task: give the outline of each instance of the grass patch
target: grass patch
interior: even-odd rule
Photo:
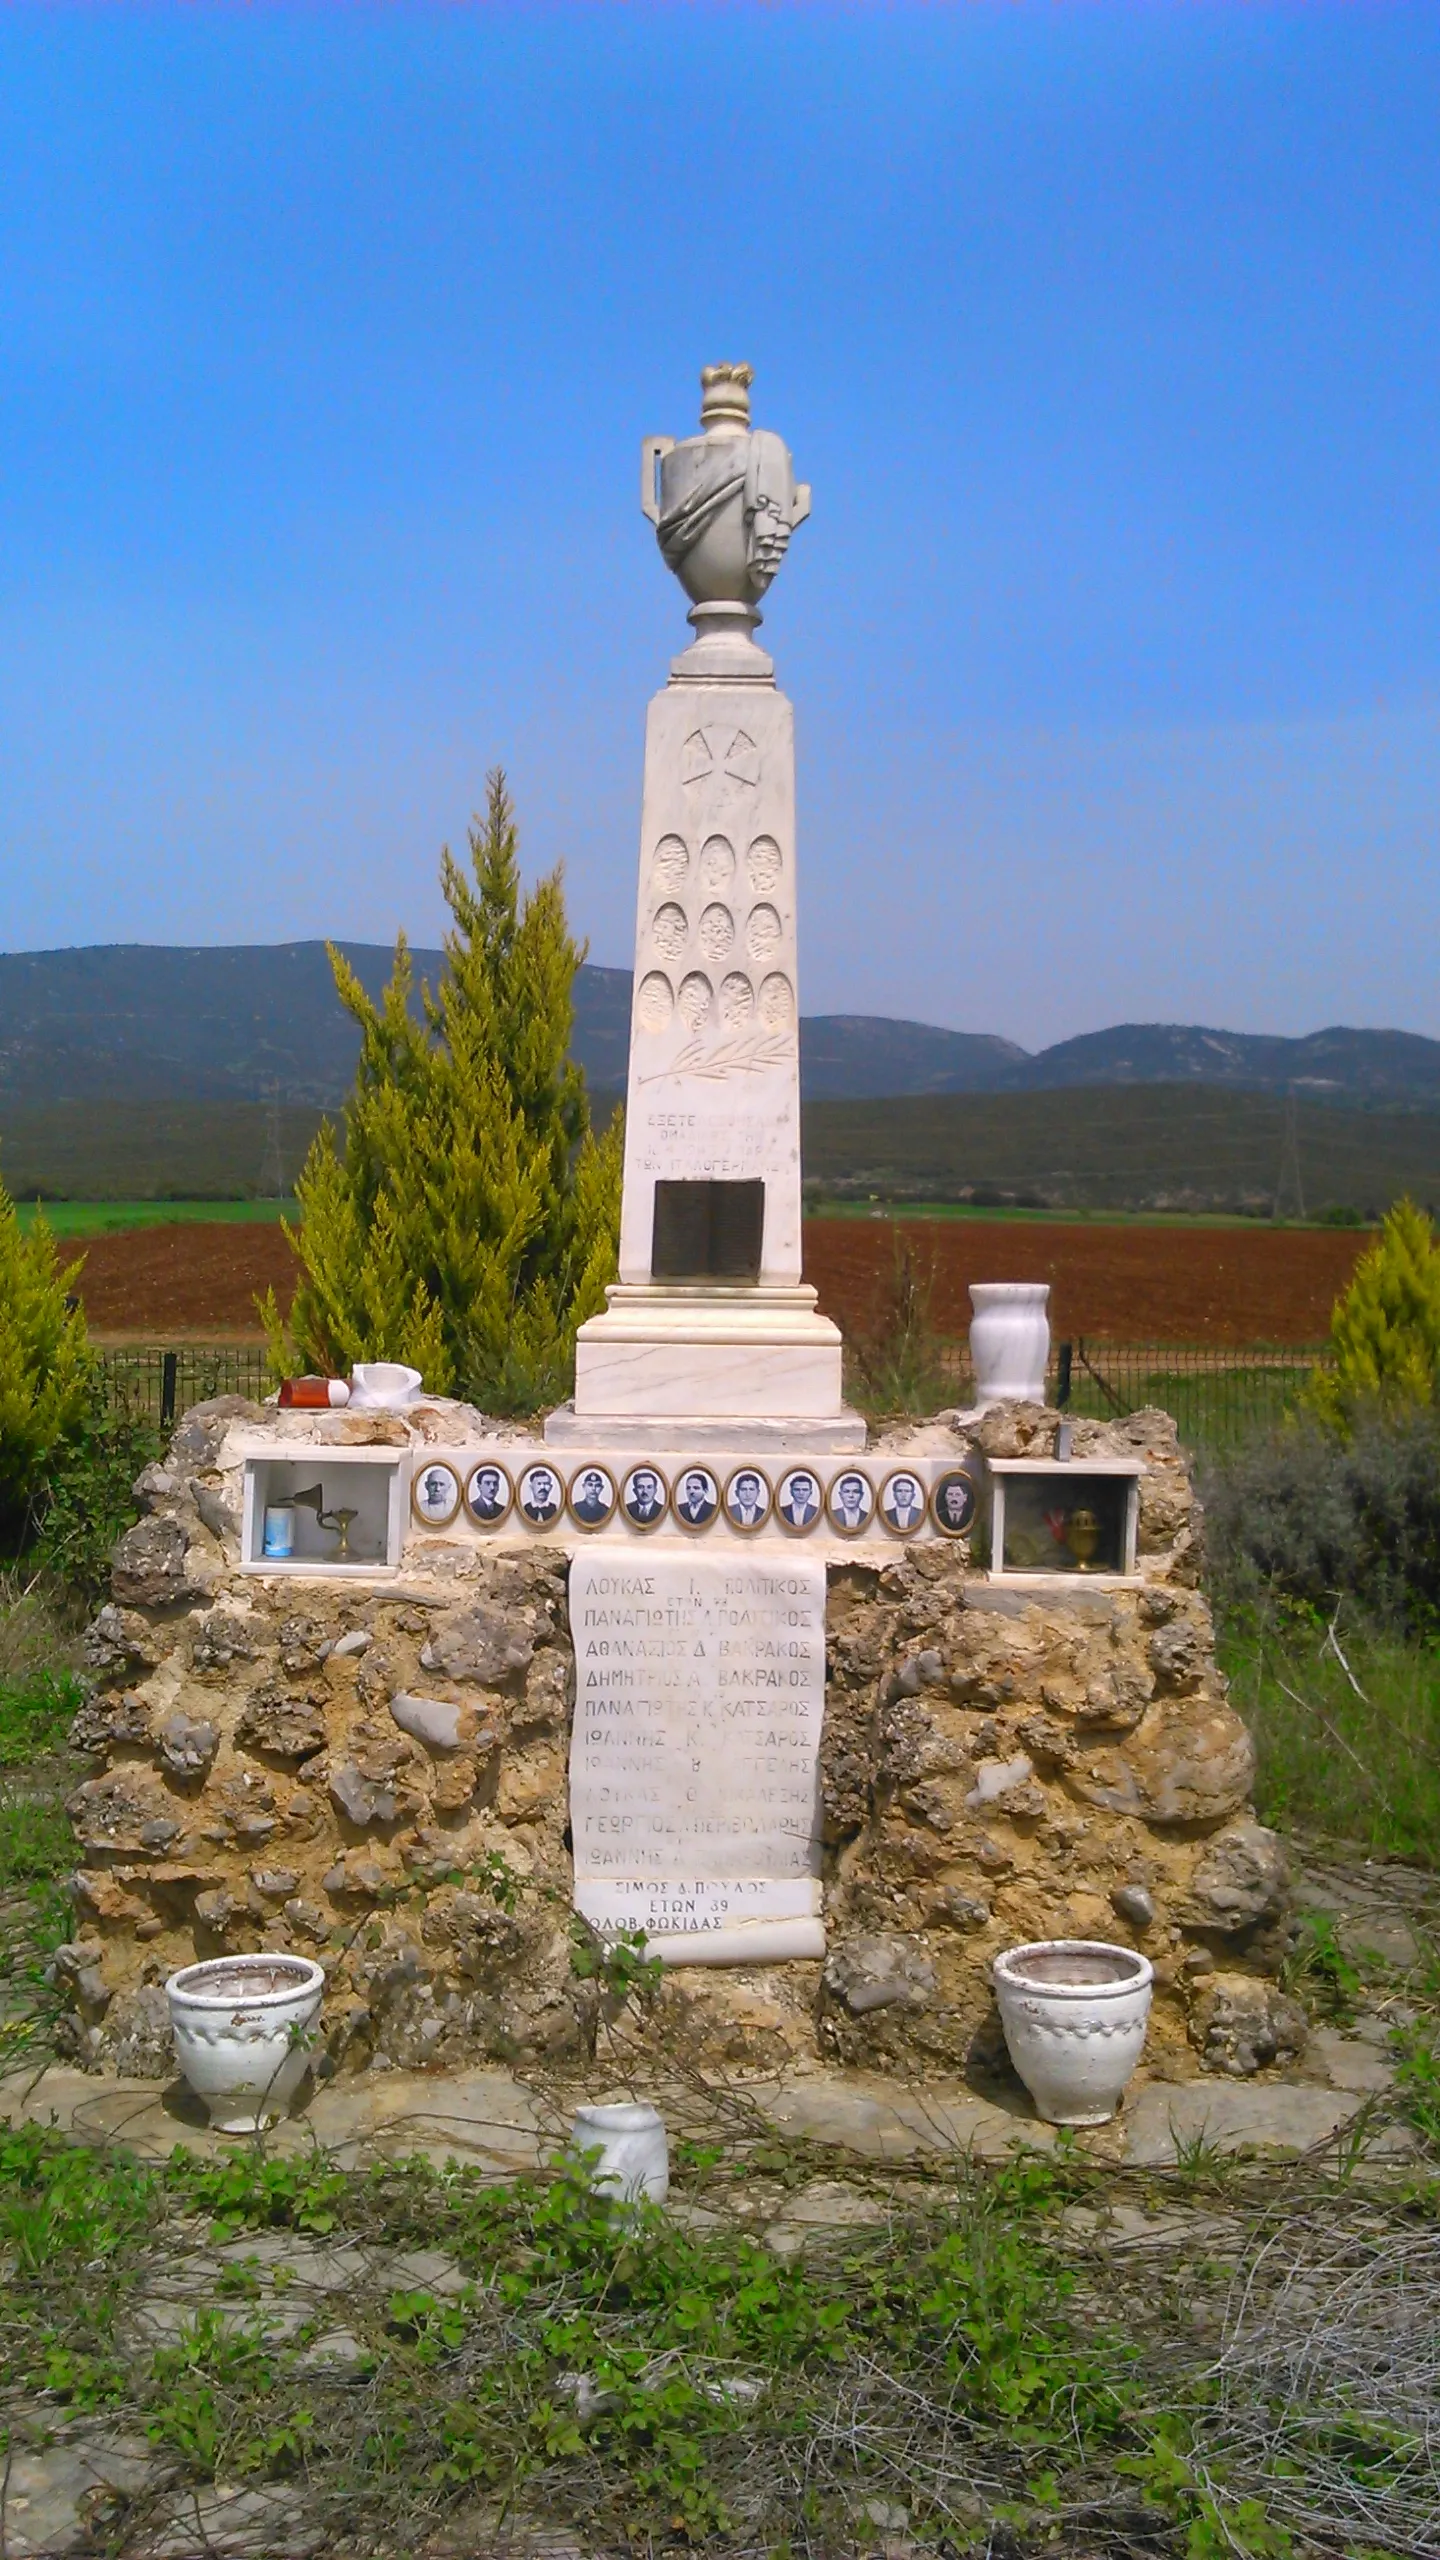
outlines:
[[[0,2415],[17,2450],[33,2430],[90,2414],[152,2447],[152,2482],[92,2548],[119,2552],[211,2482],[285,2483],[320,2542],[358,2555],[500,2545],[510,2527],[556,2527],[609,2550],[838,2554],[875,2550],[898,2532],[924,2552],[1152,2550],[1186,2560],[1281,2560],[1316,2547],[1421,2552],[1440,2489],[1435,2448],[1412,2423],[1431,2381],[1410,2354],[1440,2288],[1433,2188],[1251,2169],[1226,2189],[1226,2243],[1183,2177],[1131,2181],[1130,2202],[1159,2207],[1155,2242],[1111,2250],[1105,2220],[1115,2181],[1071,2160],[953,2161],[894,2184],[855,2169],[870,2221],[811,2233],[803,2260],[777,2256],[759,2233],[785,2196],[772,2142],[679,2146],[679,2212],[616,2211],[562,2165],[507,2186],[419,2161],[343,2173],[322,2156],[271,2158],[259,2146],[211,2163],[178,2152],[156,2166],[28,2129],[0,2134],[0,2244],[12,2271],[0,2305]],[[1349,2324],[1314,2335],[1314,2275]],[[1195,2216],[1194,2244],[1176,2253],[1175,2214]]]
[[[1232,1701],[1255,1735],[1259,1759],[1256,1805],[1263,1821],[1354,1841],[1376,1855],[1440,1865],[1440,1647],[1392,1634],[1293,1618],[1268,1622],[1254,1613],[1241,1613],[1221,1635],[1220,1659],[1232,1682]]]

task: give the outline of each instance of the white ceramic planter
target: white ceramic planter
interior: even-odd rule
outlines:
[[[306,2032],[318,2017],[324,1990],[323,1969],[310,1959],[281,1953],[260,1952],[210,1960],[182,1968],[165,1983],[178,2060],[187,2080],[206,2105],[215,2131],[252,2134],[283,2115],[309,2061]]]
[[[570,2147],[576,2156],[598,2151],[600,2155],[591,2172],[593,2185],[622,2201],[634,2203],[642,2196],[656,2203],[664,2202],[669,2190],[668,2145],[664,2126],[658,2111],[649,2105],[634,2103],[580,2107],[575,2114]]]
[[[1143,2049],[1152,1995],[1153,1967],[1138,1951],[1106,1942],[1058,1940],[1031,1943],[1005,1952],[994,1961],[993,1978],[1010,2058],[1046,2122],[1080,2126],[1104,2123],[1113,2116]]]
[[[992,1283],[970,1285],[973,1314],[969,1337],[977,1406],[984,1408],[1008,1401],[1044,1402],[1050,1336],[1047,1312],[1049,1284]]]
[[[402,1364],[389,1362],[355,1363],[350,1380],[350,1406],[365,1409],[398,1409],[414,1403],[419,1399],[422,1388],[422,1373]]]

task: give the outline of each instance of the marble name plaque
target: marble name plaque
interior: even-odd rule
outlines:
[[[570,1565],[570,1614],[578,1680],[569,1771],[576,1907],[601,1932],[642,1928],[653,1951],[670,1963],[754,1962],[821,1955],[819,1751],[824,1707],[826,1574],[823,1560],[788,1555],[767,1563],[746,1554],[711,1558],[666,1543],[622,1562],[598,1550],[578,1552]]]

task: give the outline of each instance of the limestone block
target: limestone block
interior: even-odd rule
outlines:
[[[1234,2077],[1248,2076],[1275,2063],[1294,2061],[1304,2050],[1308,2029],[1302,2008],[1270,1983],[1252,1976],[1222,1973],[1211,1976],[1191,2015],[1190,2034],[1206,2065]]]
[[[104,1605],[84,1633],[83,1654],[86,1667],[97,1679],[120,1678],[143,1668],[153,1668],[160,1657],[160,1646],[148,1622],[129,1609],[123,1610],[112,1601]]]
[[[898,2004],[912,2010],[929,2006],[937,1985],[934,1966],[910,1941],[900,1937],[874,1936],[850,1939],[832,1948],[824,1963],[823,1980],[826,1993],[855,2017]]]
[[[68,1737],[71,1748],[79,1752],[97,1753],[119,1745],[148,1745],[154,1740],[150,1704],[138,1692],[126,1690],[117,1698],[98,1694],[86,1700],[71,1723]]]
[[[420,1667],[455,1680],[473,1681],[490,1688],[527,1669],[535,1651],[531,1633],[497,1608],[478,1604],[473,1610],[450,1618],[439,1627],[421,1651]]]
[[[1117,1813],[1138,1815],[1155,1824],[1218,1822],[1238,1811],[1248,1798],[1254,1778],[1254,1746],[1246,1729],[1229,1707],[1215,1698],[1158,1703],[1123,1746],[1089,1753],[1065,1775],[1067,1787],[1080,1800]]]
[[[300,1761],[324,1749],[328,1739],[324,1716],[313,1695],[292,1696],[272,1679],[251,1691],[236,1727],[236,1742],[247,1749],[289,1762]]]
[[[129,1765],[83,1783],[67,1800],[66,1811],[82,1846],[92,1853],[134,1856],[158,1855],[182,1826],[172,1818],[171,1802],[151,1772]],[[143,1836],[152,1824],[164,1827],[164,1839],[152,1831],[149,1841]]]
[[[298,1677],[319,1666],[328,1650],[325,1625],[312,1615],[295,1613],[289,1615],[281,1622],[278,1632],[278,1648],[281,1668],[290,1677]]]
[[[1280,1918],[1287,1907],[1291,1882],[1289,1864],[1277,1835],[1254,1821],[1240,1821],[1211,1839],[1192,1877],[1188,1894],[1178,1913],[1186,1924],[1234,1937]]]
[[[389,1699],[389,1711],[397,1726],[433,1752],[451,1753],[473,1747],[482,1733],[481,1718],[474,1707],[402,1691]]]
[[[210,1614],[198,1621],[190,1645],[191,1669],[200,1676],[228,1671],[234,1662],[252,1662],[260,1648],[261,1636],[253,1619],[219,1602]]]
[[[217,1726],[207,1719],[195,1719],[178,1710],[166,1719],[160,1730],[159,1740],[160,1756],[166,1768],[182,1782],[198,1783],[204,1779],[216,1757],[219,1741]]]
[[[344,1762],[331,1768],[327,1789],[332,1802],[349,1823],[359,1829],[393,1824],[397,1815],[397,1800],[393,1791],[366,1778],[353,1762]]]
[[[115,1602],[136,1607],[167,1608],[204,1595],[208,1585],[193,1569],[185,1530],[179,1521],[163,1514],[143,1518],[119,1540],[112,1557],[112,1591]]]

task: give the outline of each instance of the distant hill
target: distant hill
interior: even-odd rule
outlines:
[[[285,945],[194,948],[103,946],[0,956],[0,1112],[63,1101],[241,1103],[277,1097],[285,1105],[334,1110],[348,1091],[358,1043],[335,994],[322,942]],[[864,1015],[807,1017],[801,1025],[802,1089],[808,1101],[1019,1092],[1089,1085],[1218,1084],[1348,1104],[1440,1105],[1440,1042],[1403,1032],[1330,1029],[1292,1040],[1190,1026],[1129,1025],[1081,1036],[1032,1055],[1004,1038]],[[586,966],[578,980],[574,1051],[597,1090],[614,1093],[625,1084],[631,980],[629,971]],[[379,994],[393,957],[383,945],[341,944],[367,991]],[[418,977],[438,978],[443,954],[425,949],[414,954]]]
[[[1435,1103],[1440,1100],[1440,1042],[1404,1032],[1329,1028],[1298,1038],[1242,1034],[1185,1025],[1124,1025],[1061,1042],[1012,1066],[1001,1081],[1010,1090],[1058,1089],[1066,1086],[1171,1083],[1218,1084],[1294,1094],[1319,1101]]]

